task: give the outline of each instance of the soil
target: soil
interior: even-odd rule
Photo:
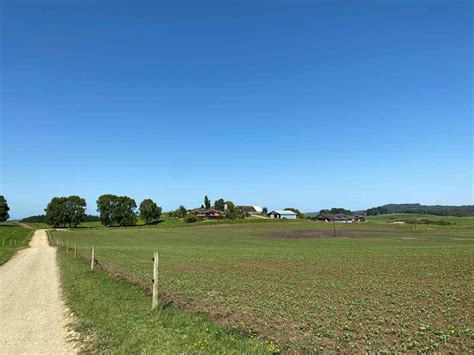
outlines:
[[[6,263],[0,267],[0,353],[78,353],[71,339],[75,337],[73,332],[68,330],[68,326],[72,321],[71,316],[64,304],[61,297],[59,277],[56,261],[56,249],[49,246],[46,230],[37,230],[34,234],[29,248],[21,250]]]

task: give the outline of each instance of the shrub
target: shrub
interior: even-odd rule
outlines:
[[[188,213],[184,219],[185,222],[188,223],[194,223],[198,221],[198,217],[196,215],[189,213],[189,215]]]

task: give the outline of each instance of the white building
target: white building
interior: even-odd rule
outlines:
[[[291,211],[282,210],[280,211],[272,211],[266,215],[271,218],[284,219],[297,219],[297,214]]]
[[[260,214],[263,212],[263,208],[259,206],[235,206],[237,207],[244,212],[249,214],[252,215]]]

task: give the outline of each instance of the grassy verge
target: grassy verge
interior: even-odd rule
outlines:
[[[81,258],[75,259],[59,247],[58,255],[63,291],[69,307],[77,317],[76,330],[86,339],[87,351],[98,352],[131,353],[268,353],[273,349],[271,344],[266,346],[250,338],[245,338],[231,333],[204,317],[163,305],[155,312],[150,311],[151,299],[144,296],[143,291],[132,286],[127,282],[111,278],[102,270],[90,271],[87,261]]]
[[[31,239],[33,232],[33,230],[10,224],[4,224],[0,226],[0,266],[6,262],[13,256],[16,251],[27,247]]]

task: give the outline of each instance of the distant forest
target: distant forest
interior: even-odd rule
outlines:
[[[474,205],[454,206],[432,205],[432,206],[415,203],[413,204],[388,204],[381,206],[368,209],[366,212],[367,215],[376,215],[396,213],[430,214],[432,215],[447,216],[457,216],[461,217],[468,216],[474,216]]]
[[[35,216],[30,216],[22,219],[20,222],[27,223],[48,223],[45,215],[37,215]],[[84,218],[83,222],[94,222],[99,221],[99,217],[94,215],[86,215]]]

